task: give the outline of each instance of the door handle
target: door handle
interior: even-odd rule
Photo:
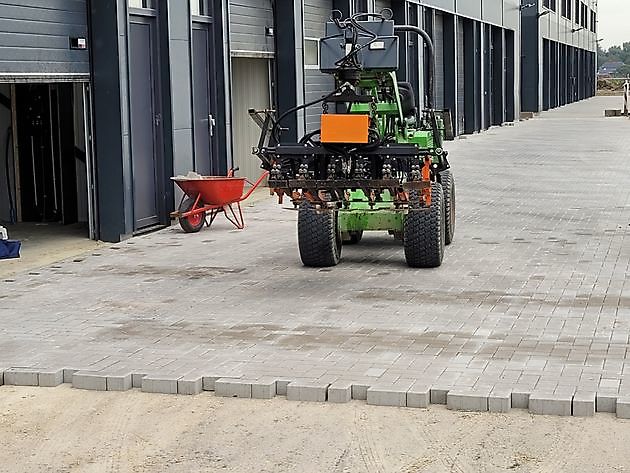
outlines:
[[[214,129],[216,125],[216,121],[212,114],[210,114],[208,118],[209,124],[209,133],[211,137],[214,136]]]
[[[161,113],[160,115],[159,113],[155,115],[154,120],[155,126],[159,127],[161,124],[161,119],[162,121]]]

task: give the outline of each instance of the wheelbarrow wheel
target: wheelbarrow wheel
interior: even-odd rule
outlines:
[[[182,229],[187,233],[196,233],[200,231],[203,227],[205,223],[206,219],[206,213],[200,213],[186,217],[180,217],[179,222]],[[190,198],[186,198],[180,207],[180,212],[185,213],[191,211],[195,205],[196,199]]]

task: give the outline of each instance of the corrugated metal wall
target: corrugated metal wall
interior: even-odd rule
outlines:
[[[2,0],[0,6],[0,74],[36,74],[40,75],[81,74],[88,75],[90,71],[89,62],[88,50],[74,50],[70,48],[70,38],[75,37],[88,38],[87,23],[86,0]]]
[[[271,0],[230,0],[229,4],[230,14],[230,47],[232,52],[241,55],[246,55],[247,52],[257,52],[274,53],[274,38],[265,34],[265,27],[273,27],[273,12],[271,4]]]
[[[304,5],[304,37],[318,39],[324,36],[325,30],[325,23],[329,20],[333,7],[332,0],[305,0]],[[310,102],[318,99],[334,90],[334,80],[332,76],[323,74],[317,69],[305,69],[304,74],[305,102]],[[306,132],[317,130],[320,126],[321,107],[317,105],[306,110]]]

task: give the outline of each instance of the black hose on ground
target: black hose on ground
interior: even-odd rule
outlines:
[[[15,192],[12,191],[11,174],[9,164],[9,152],[13,137],[12,127],[8,127],[7,134],[5,149],[5,171],[7,184],[7,188],[9,204],[9,215],[11,224],[15,224],[17,221],[16,207],[14,197]]]

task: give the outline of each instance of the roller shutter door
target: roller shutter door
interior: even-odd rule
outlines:
[[[88,81],[90,72],[88,49],[74,49],[72,45],[79,40],[87,40],[88,35],[87,20],[87,0],[14,0],[0,2],[0,80],[22,82]]]
[[[444,40],[443,15],[436,12],[434,23],[434,32],[433,36],[435,49],[435,80],[436,102],[435,107],[438,109],[444,109],[444,103],[445,82],[444,73]]]
[[[273,13],[271,0],[230,0],[229,4],[230,16],[230,48],[233,56],[255,56],[262,53],[267,56],[274,54],[274,38],[266,35],[265,28],[273,26]]]

